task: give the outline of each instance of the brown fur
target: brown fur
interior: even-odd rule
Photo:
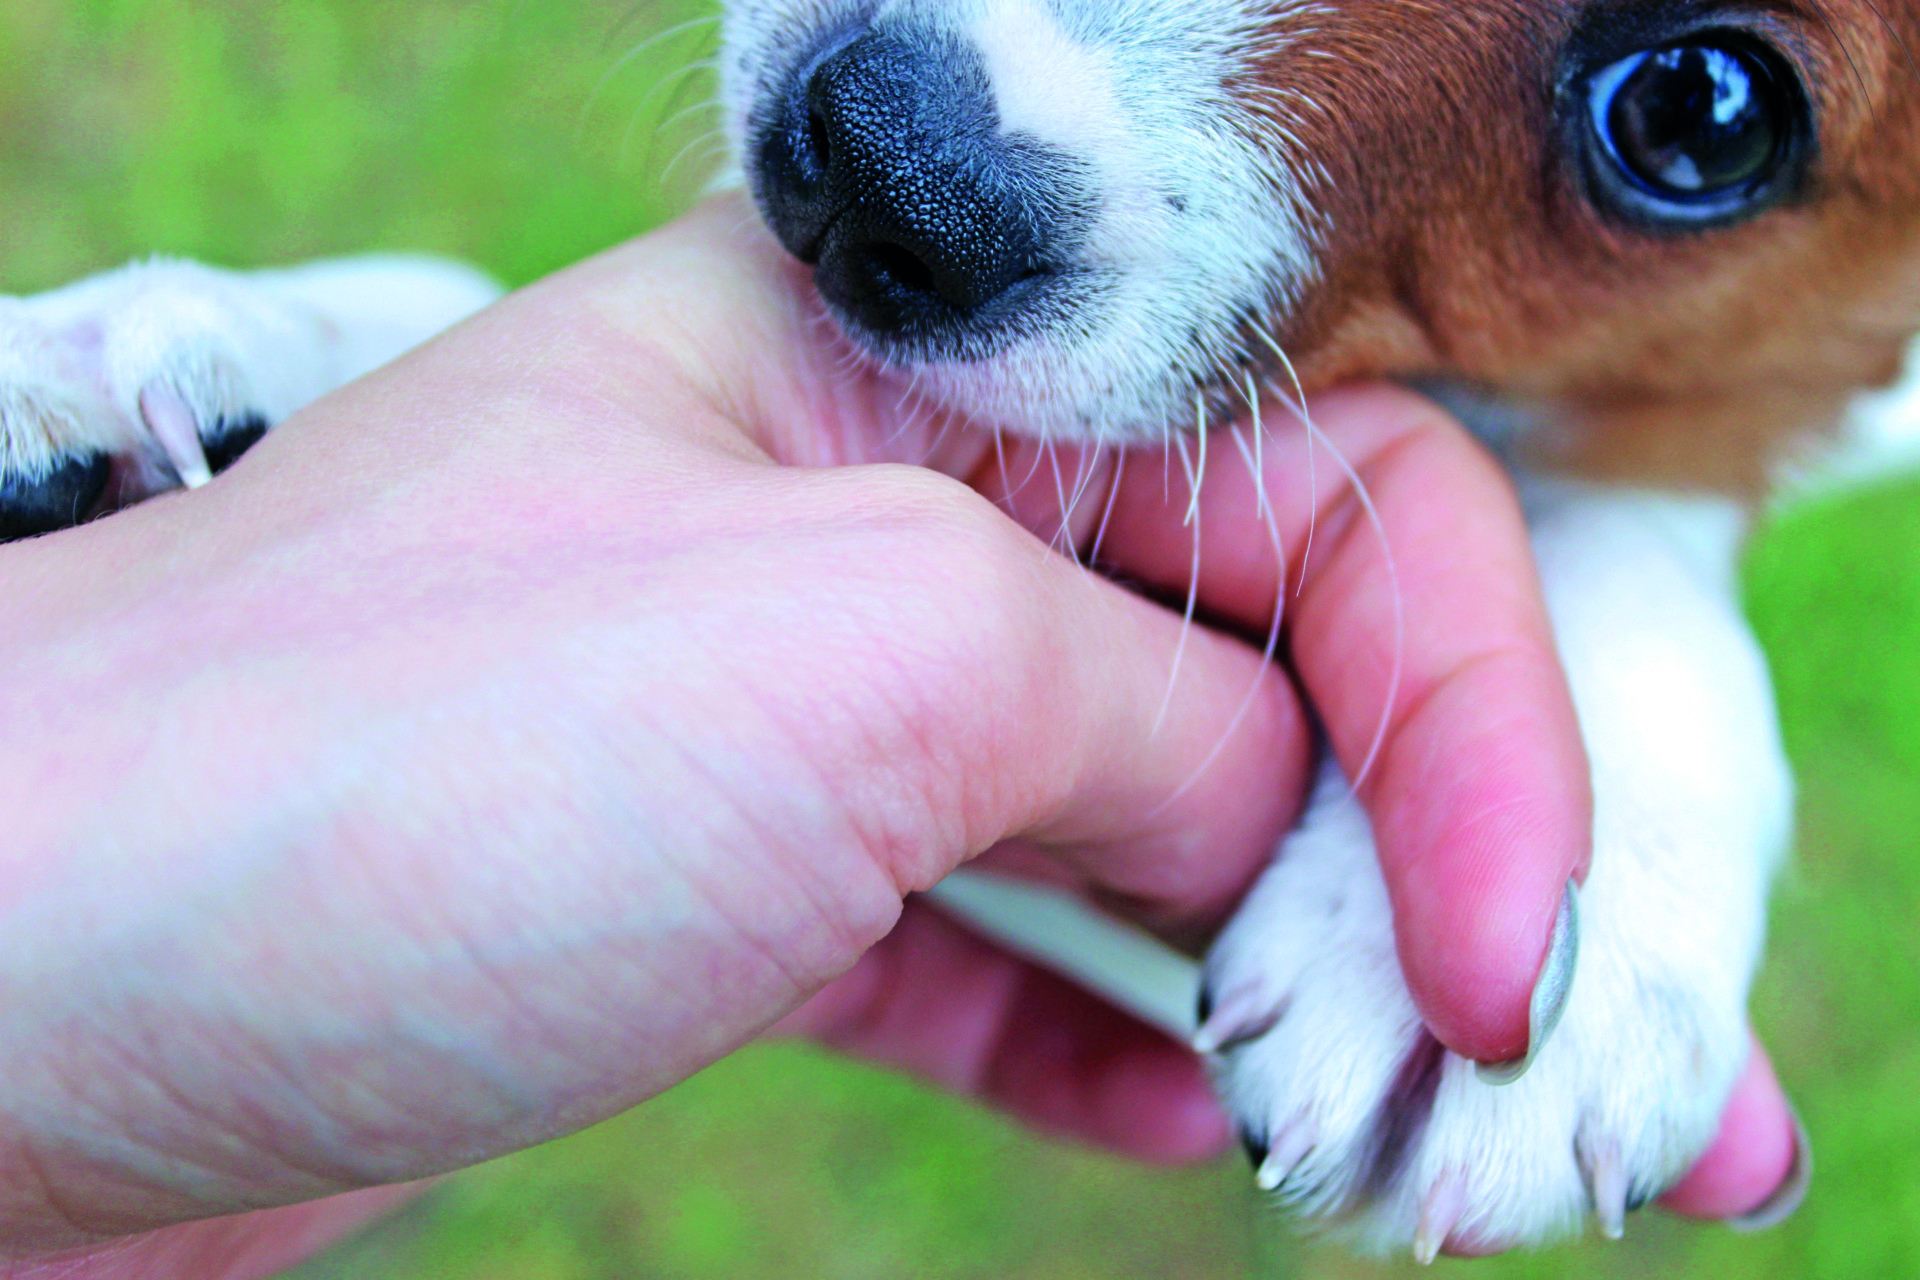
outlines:
[[[1814,107],[1820,144],[1807,186],[1797,199],[1733,227],[1672,235],[1626,227],[1590,205],[1562,145],[1553,96],[1561,49],[1580,16],[1578,5],[1527,0],[1345,0],[1310,19],[1317,31],[1271,58],[1248,98],[1285,86],[1270,106],[1327,174],[1309,199],[1320,215],[1326,270],[1279,335],[1309,382],[1321,385],[1362,376],[1444,374],[1544,407],[1572,429],[1548,437],[1553,460],[1605,479],[1755,493],[1786,438],[1833,423],[1851,392],[1894,376],[1908,336],[1920,325],[1920,72],[1906,50],[1920,51],[1920,0],[1792,0],[1725,12],[1764,34],[1797,65]]]

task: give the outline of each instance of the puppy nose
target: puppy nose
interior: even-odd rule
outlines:
[[[923,348],[974,347],[1018,313],[1036,283],[1057,270],[1071,198],[1068,168],[1045,148],[1002,132],[984,70],[965,49],[939,38],[866,33],[824,51],[793,78],[762,135],[756,157],[760,199],[770,225],[790,252],[816,267],[816,287],[843,316],[875,336],[906,339]]]

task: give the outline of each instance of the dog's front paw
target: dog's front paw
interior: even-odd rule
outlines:
[[[1602,848],[1577,908],[1570,889],[1547,968],[1572,975],[1556,1029],[1517,1082],[1492,1084],[1475,1065],[1444,1050],[1423,1027],[1400,973],[1387,896],[1362,810],[1330,771],[1307,822],[1288,842],[1208,959],[1202,1043],[1213,1050],[1219,1088],[1258,1167],[1258,1182],[1295,1213],[1371,1251],[1485,1253],[1575,1233],[1590,1215],[1610,1236],[1620,1233],[1623,1216],[1672,1185],[1706,1149],[1749,1050],[1743,1008],[1753,957],[1752,906],[1693,897],[1687,872],[1665,884],[1649,859]]]
[[[28,300],[0,300],[0,541],[54,531],[171,488],[200,485],[233,463],[279,419],[336,384],[335,336],[322,313],[248,278],[187,263],[160,262],[133,267]]]

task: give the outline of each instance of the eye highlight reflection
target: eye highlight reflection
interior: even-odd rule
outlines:
[[[1707,32],[1663,47],[1637,52],[1609,64],[1588,79],[1586,110],[1590,173],[1602,203],[1632,220],[1670,226],[1696,226],[1737,220],[1772,204],[1796,184],[1803,107],[1797,80],[1778,56],[1741,32]]]

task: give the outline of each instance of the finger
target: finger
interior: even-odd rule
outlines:
[[[1375,388],[1333,393],[1315,403],[1316,439],[1267,408],[1267,436],[1256,454],[1249,425],[1213,435],[1204,467],[1196,443],[1167,455],[1089,461],[1085,454],[1016,452],[1002,472],[996,460],[983,482],[1034,528],[1068,527],[1076,543],[1166,598],[1192,597],[1200,613],[1259,639],[1285,618],[1292,657],[1336,751],[1370,811],[1393,901],[1400,954],[1420,1011],[1443,1044],[1477,1061],[1504,1062],[1528,1048],[1530,1000],[1568,879],[1584,873],[1592,820],[1588,772],[1569,692],[1552,643],[1523,519],[1509,481],[1497,463],[1434,405],[1405,391]],[[1371,512],[1348,475],[1348,466],[1371,497]]]
[[[79,1252],[8,1264],[5,1274],[14,1280],[261,1280],[278,1275],[418,1197],[431,1183],[413,1183],[348,1193],[325,1200],[175,1226]]]
[[[922,598],[945,614],[964,598],[982,623],[940,655],[945,667],[978,673],[967,701],[933,706],[934,727],[918,726],[916,757],[930,741],[953,744],[941,767],[987,780],[1018,776],[1020,786],[972,789],[957,820],[976,852],[1014,837],[1063,853],[1114,892],[1193,917],[1218,914],[1261,864],[1298,805],[1311,744],[1289,681],[1242,645],[1147,604],[1038,545],[956,486],[933,490],[925,473],[875,465],[782,471],[770,479],[765,461],[815,465],[910,457],[951,474],[978,469],[994,438],[921,417],[896,385],[839,368],[817,338],[795,269],[761,233],[743,229],[741,208],[724,201],[508,299],[406,366],[412,401],[437,382],[460,384],[458,400],[525,401],[529,365],[544,388],[564,387],[568,400],[543,411],[565,423],[586,403],[595,423],[629,412],[649,430],[595,431],[646,439],[607,447],[651,450],[644,469],[672,480],[650,497],[656,520],[737,484],[802,497],[782,510],[797,543],[826,523],[852,527],[876,514],[923,526],[905,530],[871,580],[887,584],[897,614]],[[941,843],[933,860],[904,867],[900,889],[920,889],[946,870],[954,848]],[[968,683],[931,670],[926,687],[960,688]],[[816,562],[794,566],[797,581],[816,575]],[[384,413],[417,424],[430,410],[398,414]],[[623,510],[639,496],[628,478]],[[463,412],[464,440],[479,430]],[[845,677],[821,672],[823,687]]]
[[[1230,1131],[1197,1058],[1187,1049],[1119,1013],[1092,996],[991,946],[936,910],[914,902],[890,938],[868,952],[854,971],[822,992],[780,1026],[783,1032],[808,1036],[843,1051],[906,1070],[943,1087],[991,1104],[1040,1129],[1155,1163],[1182,1163],[1210,1158],[1227,1146]]]
[[[94,672],[119,662],[125,705],[179,696],[170,735],[233,762],[221,806],[186,805],[193,753],[145,753],[123,773],[89,863],[65,860],[42,913],[61,920],[131,843],[167,890],[124,895],[123,947],[95,948],[11,1016],[27,1025],[65,1025],[159,948],[172,981],[132,1030],[172,1049],[160,1088],[122,1097],[111,1036],[12,1045],[35,1080],[82,1079],[112,1100],[86,1111],[56,1088],[35,1099],[35,1122],[122,1149],[127,1131],[193,1169],[220,1163],[209,1136],[272,1130],[272,1156],[225,1173],[155,1186],[140,1170],[42,1165],[13,1240],[69,1242],[60,1207],[115,1179],[129,1190],[125,1230],[313,1191],[296,1088],[284,1117],[256,1108],[258,1060],[179,1029],[182,1009],[243,1009],[271,1062],[315,1063],[315,1025],[385,1026],[450,1016],[462,1039],[434,1071],[398,1070],[380,1053],[317,1067],[340,1097],[378,1098],[379,1178],[405,1177],[545,1139],[631,1105],[728,1053],[848,968],[895,924],[903,896],[1010,838],[1054,851],[1119,893],[1200,917],[1237,896],[1297,809],[1309,737],[1286,677],[1244,645],[1171,615],[1055,556],[962,485],[918,469],[771,467],[727,402],[633,375],[632,355],[564,282],[502,305],[424,353],[306,410],[275,466],[242,468],[199,503],[155,503],[31,550],[47,582],[78,559],[129,577],[168,538],[166,590],[116,594],[108,654],[89,666],[89,699],[34,692],[35,706],[77,707],[63,741],[84,742],[125,720]],[[217,907],[232,927],[178,931],[176,848],[269,858],[281,838],[304,854]],[[671,276],[684,262],[671,238],[635,255]],[[184,628],[178,668],[139,657]],[[510,979],[475,953],[513,938]],[[343,954],[356,960],[347,990],[321,978]],[[450,958],[426,984],[412,964],[423,952]],[[312,818],[312,777],[340,779]],[[381,465],[355,451],[412,438]],[[36,737],[41,763],[68,757]],[[419,877],[431,894],[391,894]]]
[[[1774,1225],[1793,1213],[1805,1196],[1813,1153],[1764,1051],[1756,1044],[1747,1067],[1726,1105],[1718,1138],[1686,1177],[1660,1200],[1663,1206],[1688,1217],[1733,1220],[1735,1225],[1755,1230]]]
[[[310,437],[333,421],[336,438],[368,418],[405,421],[416,436],[472,442],[487,427],[464,407],[475,402],[523,405],[539,394],[548,437],[527,447],[544,452],[584,418],[592,435],[541,466],[618,474],[617,501],[592,474],[580,479],[575,505],[584,513],[616,508],[629,524],[688,521],[706,538],[734,528],[691,508],[747,485],[769,525],[778,517],[796,547],[830,524],[862,540],[876,518],[900,524],[882,558],[868,539],[847,554],[890,619],[973,612],[968,624],[914,656],[925,677],[897,700],[912,704],[964,689],[964,700],[931,702],[900,753],[907,766],[941,773],[912,780],[962,807],[939,815],[942,839],[908,842],[916,858],[893,866],[901,892],[928,887],[953,861],[1016,837],[1059,854],[1110,890],[1190,919],[1216,916],[1246,885],[1299,805],[1311,736],[1288,680],[1241,644],[1143,602],[1041,546],[958,486],[898,467],[768,468],[765,463],[820,464],[912,456],[952,473],[975,469],[994,444],[990,434],[901,425],[915,411],[896,386],[839,368],[812,326],[795,267],[726,201],[515,295],[432,347],[330,402],[351,411],[309,415],[298,425]],[[791,567],[796,583],[818,578],[818,549]],[[838,626],[816,597],[805,621]],[[823,689],[846,683],[844,670],[815,672]],[[582,520],[567,535],[579,543],[601,536]],[[460,432],[434,429],[451,402]],[[871,667],[870,654],[833,654]],[[488,486],[485,503],[512,501]],[[954,776],[985,781],[956,788]]]

